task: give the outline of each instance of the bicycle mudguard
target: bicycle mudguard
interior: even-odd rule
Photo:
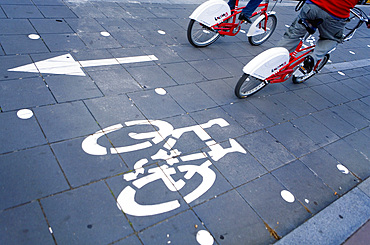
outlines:
[[[259,25],[260,22],[264,19],[265,15],[260,15],[251,25],[248,31],[247,36],[248,37],[263,34],[265,32]],[[270,11],[272,12],[267,12],[267,15],[273,15],[277,12],[274,11]]]
[[[274,47],[276,48],[271,48],[263,52],[251,60],[248,64],[244,66],[243,71],[245,73],[253,76],[259,79],[264,80],[270,76],[274,73],[278,71],[284,66],[289,63],[289,52],[286,48],[280,47]]]
[[[188,18],[193,19],[200,23],[205,25],[209,27],[220,23],[224,21],[224,19],[225,19],[231,15],[231,11],[230,8],[227,3],[221,0],[210,0],[206,2],[205,2],[198,7],[194,11]]]

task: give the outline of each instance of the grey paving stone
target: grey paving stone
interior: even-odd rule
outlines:
[[[54,142],[90,134],[94,133],[100,130],[97,124],[82,102],[78,102],[66,103],[55,105],[40,107],[33,109],[41,126],[49,142]]]
[[[83,99],[94,98],[103,96],[98,88],[89,77],[73,76],[58,75],[49,76],[45,77],[45,81],[58,102],[63,102],[79,100]],[[73,87],[73,90],[71,91],[70,87]]]
[[[59,6],[53,5],[55,6],[45,6],[39,5],[38,8],[41,12],[46,18],[77,18],[77,16],[66,6],[61,5]]]
[[[245,45],[243,44],[245,43],[235,42],[228,42],[228,40],[224,40],[226,41],[221,43],[216,43],[214,46],[218,48],[223,50],[223,51],[228,53],[228,56],[237,57],[246,57],[250,58],[252,56],[250,52],[249,51],[249,46]],[[219,56],[216,58],[226,58],[228,57]],[[248,63],[243,63],[243,66],[247,64]]]
[[[52,148],[68,180],[72,187],[76,187],[96,181],[105,178],[127,171],[128,168],[118,154],[95,155],[87,154],[82,147],[82,143],[87,137],[64,141],[56,144],[52,144]],[[80,164],[75,164],[77,162]]]
[[[330,110],[342,118],[347,122],[353,126],[358,129],[361,129],[369,125],[369,120],[364,117],[360,114],[355,111],[345,104],[342,105],[338,106],[337,106],[330,109]]]
[[[201,88],[209,97],[219,105],[225,105],[230,104],[238,100],[235,96],[231,96],[235,90],[227,84],[224,80],[216,80],[212,81],[208,81],[202,82],[197,83],[197,86]]]
[[[134,229],[138,231],[165,220],[172,216],[182,212],[189,208],[177,191],[170,191],[161,179],[150,182],[139,188],[136,188],[133,183],[135,181],[127,181],[123,179],[122,175],[106,180],[115,197],[119,199],[119,204],[124,210]],[[133,192],[135,200],[133,201],[135,205],[140,205],[135,209],[131,209],[131,211],[127,211],[126,208],[133,202],[124,194],[129,190]],[[154,166],[148,168],[144,168],[145,174],[138,174],[137,180],[143,180],[148,174],[148,169],[153,169],[158,168],[155,164]],[[166,205],[170,204],[168,212],[163,213],[163,208],[156,206],[148,206],[151,205],[157,205],[163,203]],[[160,212],[159,214],[153,215],[149,215],[154,211]],[[121,191],[125,191],[120,197]],[[174,203],[177,205],[170,205]]]
[[[190,130],[190,131],[182,133],[181,135],[174,137],[173,135],[165,138],[165,140],[171,139],[172,140],[176,140],[176,142],[172,148],[178,150],[183,155],[193,154],[193,152],[200,152],[201,148],[207,147],[206,143],[194,130]],[[164,121],[170,124],[175,129],[193,127],[197,125],[197,124],[189,115],[185,114],[185,115],[178,116],[167,118]],[[202,131],[201,133],[207,134]],[[165,137],[165,135],[162,136]],[[188,143],[191,142],[191,144]]]
[[[6,19],[7,17],[2,9],[1,8],[0,15],[0,19]]]
[[[266,224],[280,237],[285,235],[288,233],[311,216],[296,198],[293,202],[288,202],[283,199],[281,192],[286,189],[279,181],[270,174],[267,174],[237,189],[242,196],[251,206]]]
[[[53,34],[69,33],[73,32],[73,31],[65,21],[64,19],[31,19],[28,21],[30,21],[37,31],[38,33],[43,34],[48,34],[55,33]]]
[[[237,152],[232,152],[224,156],[218,160],[212,160],[213,164],[222,175],[226,178],[229,183],[235,187],[239,186],[259,177],[268,172],[247,150],[245,153]],[[229,148],[231,146],[229,142],[223,142],[219,145],[225,149]],[[242,142],[241,144],[238,137],[237,142],[243,147]],[[207,152],[207,149],[203,149],[203,152]]]
[[[294,114],[294,113],[278,101],[275,96],[271,96],[269,97],[253,97],[249,100],[252,104],[269,118],[276,123],[278,123],[292,119],[298,116]]]
[[[27,78],[19,80],[14,80],[4,81],[0,82],[0,105],[2,110],[5,111],[32,107],[45,105],[52,104],[56,102],[52,95],[41,78],[37,77],[38,78]]]
[[[48,48],[53,52],[63,51],[82,50],[87,49],[87,47],[79,37],[78,35],[74,33],[69,33],[71,34],[43,34],[41,35]]]
[[[115,200],[105,182],[99,182],[93,184],[46,198],[41,201],[44,211],[51,227],[52,227],[54,236],[57,242],[63,244],[69,244],[94,243],[107,244],[124,237],[132,233],[132,229],[129,224],[124,215],[116,206]]]
[[[205,77],[209,80],[219,79],[231,77],[231,74],[224,69],[215,62],[212,60],[204,60],[200,61],[192,61],[188,63],[192,66]]]
[[[32,0],[0,0],[0,4],[13,4],[17,5],[18,4],[25,5],[29,4],[27,5],[31,5],[34,4],[30,1]]]
[[[106,31],[98,22],[98,21],[93,18],[88,18],[84,17],[86,18],[69,18],[64,20],[68,23],[68,24],[74,31],[74,32],[78,33],[82,32],[95,33],[99,32]]]
[[[22,151],[19,151],[8,154],[0,155],[0,162],[2,185],[1,191],[2,200],[0,207],[1,210],[5,209],[25,203],[68,189],[69,187],[57,162],[49,146],[42,146]]]
[[[129,19],[140,19],[138,20],[147,19],[152,19],[157,17],[153,14],[147,9],[137,5],[129,8],[126,7],[127,5],[123,3],[118,2],[118,4],[122,6],[126,11],[126,14],[128,14],[124,17],[122,18]]]
[[[153,89],[162,87],[166,87],[176,85],[175,81],[161,69],[161,67],[157,65],[146,65],[148,66],[138,67],[131,67],[127,68],[127,70],[134,79],[139,83],[142,88],[147,89]]]
[[[370,119],[370,109],[368,105],[360,100],[355,100],[357,101],[353,101],[346,104],[351,108],[356,111],[364,117],[368,119]]]
[[[2,8],[6,14],[9,18],[18,19],[23,19],[28,18],[26,19],[35,18],[42,18],[44,17],[37,7],[33,5],[26,5],[20,4],[18,5],[2,5]]]
[[[366,222],[370,218],[369,201],[369,197],[357,189],[356,189],[338,200],[328,207],[325,211],[318,214],[312,219],[308,221],[278,242],[277,244],[315,244],[340,244],[343,242]]]
[[[178,163],[185,167],[185,166],[189,166],[194,168],[189,168],[189,172],[182,172],[181,174],[178,169],[176,174],[171,175],[172,179],[178,180],[182,179],[186,184],[180,190],[179,188],[179,193],[183,196],[188,205],[193,207],[194,206],[204,202],[230,190],[233,188],[229,182],[225,179],[211,163],[208,159],[203,159],[197,160],[182,162]],[[196,169],[193,166],[204,168],[209,164],[211,165],[206,168],[208,172],[203,172],[204,176],[200,176],[200,174],[195,174],[189,179],[184,174],[190,173]],[[189,201],[185,198],[190,198],[190,195],[195,195],[199,193],[202,194],[193,201]],[[215,174],[215,179],[213,183],[211,182],[213,173]],[[201,192],[208,187],[210,188],[204,193]],[[203,186],[205,182],[209,182],[207,186]],[[196,188],[204,188],[198,190]]]
[[[114,244],[121,245],[142,245],[141,241],[139,239],[136,235],[132,235],[122,240],[120,240],[114,243]]]
[[[4,50],[7,55],[23,54],[38,53],[48,53],[49,51],[48,49],[41,39],[31,39],[26,35],[9,35],[5,36],[1,36],[0,38],[0,42]]]
[[[315,86],[310,88],[312,89],[323,97],[328,100],[335,105],[337,105],[349,101],[349,99],[343,96],[330,87],[326,85],[318,85],[320,86]]]
[[[183,62],[179,63],[173,63],[165,64],[161,66],[164,71],[169,75],[179,84],[184,84],[193,83],[205,80],[205,78],[197,71],[187,63],[186,62]]]
[[[322,124],[326,125],[329,129],[340,137],[343,137],[356,131],[356,128],[344,120],[335,113],[330,110],[324,110],[313,114],[313,117],[320,121]]]
[[[229,139],[239,137],[237,136],[243,135],[248,132],[238,124],[233,118],[228,115],[225,111],[218,107],[210,109],[204,110],[192,113],[189,114],[216,142],[229,141]],[[213,120],[219,120],[222,125],[216,124],[209,128],[204,127],[203,125]],[[223,126],[222,124],[226,122]]]
[[[370,95],[369,94],[368,88],[364,85],[366,84],[361,83],[360,79],[358,78],[354,79],[350,79],[342,80],[343,83],[351,89],[362,96]]]
[[[170,35],[162,30],[156,28],[153,30],[138,30],[139,34],[141,35],[148,40],[149,43],[153,46],[163,46],[167,45],[168,46],[172,46],[178,44]]]
[[[205,109],[216,106],[218,105],[200,89],[194,84],[188,84],[186,85],[182,85],[174,87],[170,87],[166,89],[171,97],[187,112],[191,112]]]
[[[35,33],[35,30],[31,24],[29,20],[23,19],[0,19],[0,32],[2,35],[13,34],[27,34]]]
[[[366,195],[370,197],[370,179],[367,179],[361,183],[358,187],[361,191],[363,191]]]
[[[94,33],[80,32],[78,35],[87,46],[88,48],[93,49],[113,48],[120,48],[121,46],[111,35],[107,36],[104,36],[100,33]]]
[[[196,234],[201,230],[205,230],[204,226],[201,223],[198,218],[191,211],[187,211],[187,212],[180,214],[165,221],[146,230],[139,233],[139,236],[144,243],[153,244],[196,244]]]
[[[172,48],[176,54],[177,54],[186,61],[204,60],[208,58],[201,50],[187,45],[179,45],[172,47]]]
[[[236,77],[238,77],[242,76],[243,72],[242,69],[244,66],[245,65],[235,58],[224,58],[220,59],[215,59],[214,61],[219,65],[229,72],[231,74]],[[237,82],[237,79],[236,80]]]
[[[339,139],[340,138],[323,124],[314,117],[311,115],[303,117],[291,121],[295,126],[305,134],[318,145],[322,147],[335,141]]]
[[[260,131],[248,135],[237,138],[238,142],[239,142],[268,170],[270,171],[288,163],[294,160],[295,158],[282,144],[271,136],[268,132],[264,131]]]
[[[304,88],[306,89],[301,89],[293,92],[300,97],[305,101],[311,105],[318,110],[320,110],[333,106],[333,104],[320,95],[310,88]]]
[[[2,212],[0,215],[0,224],[2,228],[0,231],[0,242],[3,244],[25,244],[29,243],[36,244],[51,244],[54,242],[52,237],[48,230],[48,226],[44,218],[43,214],[39,205],[37,202],[32,202],[32,203]]]
[[[260,129],[270,126],[272,126],[274,123],[255,107],[247,100],[238,103],[235,103],[230,105],[222,106],[223,109],[232,117],[245,129],[249,132],[253,132]]]
[[[45,5],[65,5],[63,1],[64,0],[32,0],[35,5],[42,5],[40,6]]]
[[[112,32],[124,32],[128,30],[135,30],[123,19],[118,17],[119,15],[118,16],[114,16],[114,18],[99,18],[95,20],[106,30],[111,33]]]
[[[115,2],[111,2],[103,1],[104,2],[96,1],[95,3],[95,1],[91,3],[94,6],[99,10],[108,18],[124,18],[126,15],[125,10]]]
[[[263,222],[252,209],[236,191],[231,191],[194,208],[194,211],[211,233],[218,243],[236,244],[243,243],[247,243],[251,244],[256,243],[272,243],[274,240],[267,230]],[[213,211],[217,209],[217,213]]]
[[[162,64],[179,62],[183,62],[184,60],[177,54],[174,51],[171,47],[164,46],[160,46],[158,47],[143,47],[142,50],[148,55],[154,55],[159,59],[156,61],[154,61],[158,64]]]
[[[150,46],[150,44],[139,32],[135,31],[128,30],[123,32],[121,31],[112,31],[111,34],[120,44],[123,48],[142,47]]]
[[[283,185],[287,187],[294,196],[314,214],[318,212],[327,206],[331,203],[336,200],[335,192],[326,185],[311,171],[301,161],[297,160],[282,167],[274,171],[273,174]]]
[[[174,31],[179,30],[183,31],[180,25],[176,23],[173,19],[163,18],[158,18],[151,20],[151,22],[156,25],[159,29],[164,31],[169,34],[173,32]],[[168,11],[168,10],[169,9],[165,10]]]
[[[76,2],[67,3],[67,4],[72,11],[79,17],[77,18],[106,18],[106,16],[95,6],[90,2],[85,2],[81,4],[82,3]]]
[[[342,140],[334,143],[330,145],[325,147],[325,150],[335,158],[350,171],[358,177],[363,180],[370,176],[369,166],[369,160],[363,155],[357,151],[348,143]]]
[[[90,49],[88,50],[73,50],[71,53],[75,60],[79,62],[82,61],[99,60],[108,59],[112,59],[115,57],[106,49]],[[108,70],[112,68],[118,68],[118,64],[116,65],[102,65],[87,67],[83,67],[84,71],[90,72],[91,71]]]
[[[136,107],[133,102],[128,99],[126,95],[121,95],[119,96],[112,96],[93,99],[84,101],[89,110],[102,128],[104,128],[120,123],[124,126],[124,123],[129,121],[146,119]]]
[[[351,145],[354,149],[363,155],[367,158],[369,158],[370,154],[370,149],[368,148],[368,144],[370,139],[369,137],[362,133],[362,131],[359,131],[345,138],[344,141],[345,141]]]
[[[142,18],[138,19],[124,19],[125,21],[137,31],[148,30],[158,30],[159,28],[155,23],[146,19],[141,19]],[[144,11],[146,11],[145,9]]]
[[[289,122],[277,125],[268,129],[268,131],[292,153],[297,157],[300,157],[319,148],[319,146],[315,144],[312,140],[301,131]]]
[[[47,143],[45,138],[34,116],[26,120],[18,118],[16,112],[4,112],[0,114],[1,121],[0,134],[0,142],[2,142],[0,150],[0,153],[4,153],[24,149],[31,147],[42,145]]]
[[[357,184],[358,184],[359,180],[349,172],[343,171],[338,161],[323,149],[319,149],[319,150],[309,154],[300,159],[303,163],[321,179],[323,180],[323,182],[340,195],[344,194],[350,190]]]
[[[292,92],[288,92],[276,95],[272,97],[276,99],[291,111],[296,115],[299,116],[307,115],[308,114],[316,111],[316,109],[306,102],[301,98],[299,96]]]

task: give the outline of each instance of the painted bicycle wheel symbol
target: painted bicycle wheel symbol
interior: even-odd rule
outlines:
[[[140,120],[127,122],[124,124],[128,127],[139,125],[151,125],[156,127],[156,131],[141,133],[128,133],[128,136],[133,139],[146,141],[126,146],[111,148],[108,149],[98,144],[99,138],[103,136],[123,128],[123,124],[117,124],[99,131],[87,137],[82,143],[82,149],[87,153],[93,155],[107,155],[108,151],[112,154],[124,153],[142,150],[157,144],[167,139],[164,143],[162,149],[158,150],[156,154],[149,157],[153,160],[165,160],[166,163],[156,167],[148,169],[146,174],[143,166],[148,163],[148,159],[145,158],[138,161],[134,164],[134,171],[123,175],[123,179],[132,184],[126,186],[117,197],[117,203],[119,208],[125,213],[136,216],[147,216],[159,214],[171,211],[180,207],[180,202],[177,200],[173,200],[155,204],[141,204],[136,201],[137,192],[154,181],[161,180],[170,191],[175,192],[180,190],[186,185],[186,181],[190,181],[196,173],[201,176],[202,180],[199,186],[183,197],[188,204],[197,199],[209,190],[215,182],[216,178],[216,174],[210,167],[212,164],[208,158],[217,161],[229,153],[235,152],[246,153],[245,149],[235,139],[229,139],[230,148],[224,148],[219,144],[215,142],[205,130],[215,125],[222,127],[230,126],[228,122],[221,118],[217,118],[200,125],[196,125],[182,128],[174,129],[172,125],[167,122],[160,120]],[[186,132],[194,132],[208,147],[211,151],[183,155],[175,146],[178,139]],[[171,176],[177,173],[176,169],[184,175],[184,179],[174,180]],[[204,159],[203,163],[199,165],[186,164],[187,162]]]

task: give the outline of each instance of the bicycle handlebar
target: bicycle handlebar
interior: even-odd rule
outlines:
[[[344,36],[342,40],[345,41],[346,41],[350,40],[353,36],[356,30],[364,23],[366,23],[367,27],[370,28],[370,22],[369,18],[364,11],[356,7],[355,7],[349,11],[354,15],[353,19],[355,16],[358,20],[358,21],[354,28],[348,30],[351,30],[345,35]],[[351,20],[350,18],[349,21]]]

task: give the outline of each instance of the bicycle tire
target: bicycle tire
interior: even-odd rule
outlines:
[[[328,55],[327,53],[322,60],[321,60],[319,65],[318,66],[316,70],[302,77],[297,77],[293,75],[292,78],[293,83],[297,84],[305,82],[307,80],[312,77],[316,74],[325,66],[328,61],[330,57],[329,53]]]
[[[243,99],[252,95],[256,93],[266,86],[268,83],[267,81],[261,80],[250,75],[244,73],[241,77],[236,85],[235,90],[235,94],[238,98]]]
[[[269,39],[275,30],[277,25],[277,18],[274,14],[270,14],[269,16],[268,14],[268,19],[266,25],[267,25],[266,30],[267,31],[263,33],[258,35],[253,36],[249,36],[248,39],[249,43],[254,46],[258,46],[262,44]],[[264,18],[256,25],[261,25],[261,27],[264,26],[265,20],[265,18]]]
[[[188,26],[187,33],[187,37],[189,42],[194,46],[199,48],[208,46],[216,41],[220,36],[221,35],[210,28],[198,22],[193,19],[191,19]]]

